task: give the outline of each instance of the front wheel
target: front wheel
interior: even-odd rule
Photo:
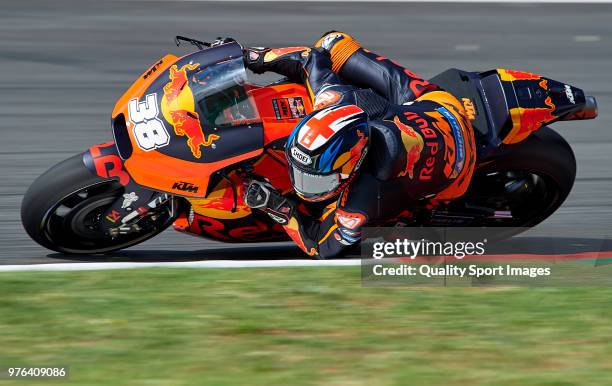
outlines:
[[[113,237],[106,234],[100,227],[101,217],[109,206],[124,193],[124,187],[115,180],[104,179],[92,174],[85,166],[81,155],[76,155],[54,166],[35,180],[24,196],[21,207],[21,217],[23,226],[32,239],[44,247],[61,253],[84,254],[104,253],[133,246],[155,236],[169,226],[173,220],[169,210],[163,211],[153,220],[148,219],[139,231]]]

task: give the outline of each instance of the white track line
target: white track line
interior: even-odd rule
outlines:
[[[471,51],[469,52],[479,51],[480,49],[480,45],[476,44],[462,44],[458,45],[455,45],[454,48],[455,51]]]
[[[71,263],[16,265],[0,265],[0,272],[37,271],[77,271],[100,270],[126,269],[149,268],[266,268],[289,267],[353,266],[360,266],[361,259],[321,260],[312,260],[298,259],[296,260],[255,260],[249,261],[219,260],[184,262],[163,262],[141,263],[136,262],[90,263]]]
[[[601,36],[597,35],[576,35],[578,36],[574,36],[574,41],[577,42],[588,43],[593,42],[597,42],[601,41]]]
[[[306,0],[305,3],[331,2],[372,3],[384,2],[399,3],[487,3],[510,4],[514,3],[531,4],[595,4],[603,4],[612,3],[612,0],[379,0],[381,1],[373,0]],[[261,2],[266,1],[290,3],[293,1],[285,0],[224,0],[227,2]],[[179,2],[206,2],[215,1],[217,0],[175,0]],[[142,1],[147,1],[168,2],[168,0],[130,0],[135,2]]]

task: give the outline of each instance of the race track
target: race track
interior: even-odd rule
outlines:
[[[609,108],[612,104],[612,5],[514,5],[389,3],[385,4],[315,3],[307,4],[285,3],[128,2],[3,0],[0,11],[0,264],[56,263],[70,260],[89,261],[86,257],[77,258],[51,253],[32,242],[21,227],[19,216],[21,197],[32,180],[52,165],[94,144],[112,139],[109,124],[110,113],[116,100],[137,76],[165,52],[186,53],[186,48],[173,46],[173,35],[185,35],[207,40],[220,36],[232,36],[245,45],[276,46],[311,44],[324,32],[335,28],[352,33],[366,46],[398,61],[418,73],[430,77],[450,67],[472,70],[486,70],[500,66],[528,70],[578,86],[597,98],[601,116],[594,121],[554,124],[576,151],[579,169],[574,191],[561,209],[541,227],[551,235],[567,233],[578,239],[590,239],[593,229],[612,229],[612,116]],[[112,256],[94,259],[98,261],[175,261],[217,259],[279,259],[297,256],[297,249],[289,245],[227,246],[167,231],[149,242]]]

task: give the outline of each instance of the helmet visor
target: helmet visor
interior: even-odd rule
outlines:
[[[292,176],[294,189],[298,192],[306,196],[317,196],[326,194],[335,191],[341,184],[340,173],[334,173],[327,175],[318,175],[307,173],[297,168],[292,167]]]

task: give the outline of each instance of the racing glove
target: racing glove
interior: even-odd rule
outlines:
[[[229,43],[235,42],[237,41],[233,38],[229,37],[217,37],[217,38],[212,44],[211,42],[211,47],[213,47]]]
[[[271,50],[270,48],[260,47],[251,47],[243,50],[243,55],[246,66],[248,68],[252,71],[257,74],[261,74],[267,71],[264,65],[264,60],[265,54]]]
[[[286,225],[293,214],[294,207],[293,203],[281,195],[273,186],[266,182],[254,180],[247,187],[244,199],[245,203],[252,209],[259,209],[265,212],[276,222],[282,225]]]

